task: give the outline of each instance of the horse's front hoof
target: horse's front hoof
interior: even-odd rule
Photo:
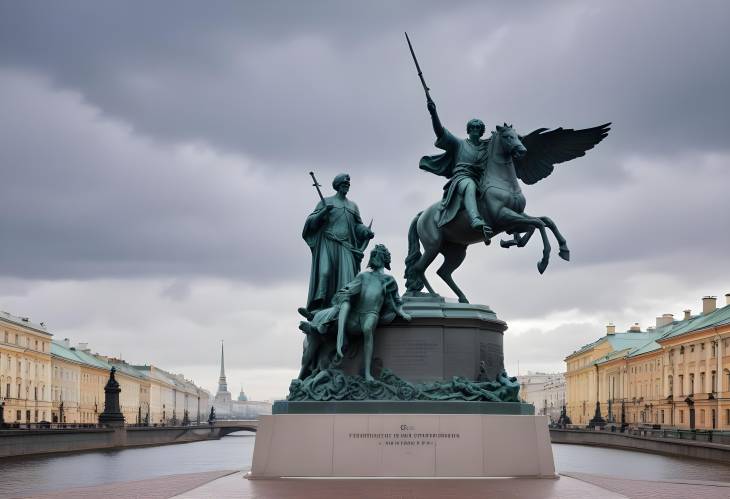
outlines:
[[[513,240],[500,240],[500,246],[503,248],[508,248],[512,247],[515,243]]]
[[[546,269],[548,265],[548,262],[546,261],[541,261],[537,263],[537,268],[540,274],[543,274]]]
[[[570,251],[566,249],[567,250],[560,250],[559,252],[559,256],[566,261],[570,261]]]

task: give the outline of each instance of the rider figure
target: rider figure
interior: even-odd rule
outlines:
[[[463,205],[468,214],[471,226],[483,234],[485,244],[489,244],[493,231],[481,215],[478,209],[477,199],[480,181],[487,163],[489,139],[483,140],[481,138],[485,131],[485,124],[480,119],[472,119],[467,124],[468,139],[458,139],[442,125],[436,111],[435,103],[429,100],[427,106],[432,118],[433,128],[437,138],[435,146],[447,152],[434,156],[424,156],[418,165],[422,169],[449,178],[445,186],[438,226],[442,227],[454,218]]]

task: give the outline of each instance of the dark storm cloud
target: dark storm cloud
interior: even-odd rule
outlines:
[[[616,122],[609,138],[583,158],[557,168],[548,180],[525,188],[529,213],[553,216],[571,243],[574,266],[651,258],[656,255],[689,254],[699,239],[713,256],[728,244],[728,236],[705,214],[728,207],[721,187],[727,179],[728,69],[723,62],[729,36],[724,26],[729,11],[724,3],[615,3],[605,5],[570,2],[555,4],[520,2],[505,8],[503,3],[384,2],[380,3],[306,2],[216,3],[203,9],[199,3],[74,2],[39,4],[3,2],[0,6],[0,112],[11,119],[0,122],[0,202],[4,243],[0,249],[1,274],[42,278],[160,275],[215,275],[266,283],[307,278],[308,251],[299,237],[302,220],[317,200],[305,173],[314,168],[325,186],[333,174],[346,170],[353,175],[353,195],[366,218],[375,217],[376,234],[398,254],[405,252],[405,233],[412,215],[439,197],[443,179],[416,170],[418,156],[435,150],[422,92],[401,32],[408,28],[445,124],[460,134],[467,119],[479,115],[490,125],[511,120],[523,133],[540,126],[588,126],[609,120]],[[518,256],[498,257],[494,247],[482,256],[513,272],[529,264],[530,279],[540,246],[537,238]],[[169,299],[183,299],[184,285],[167,290]],[[561,272],[558,261],[548,272]]]
[[[0,61],[8,66],[34,69],[50,76],[57,85],[77,90],[105,113],[117,116],[145,134],[169,141],[202,140],[219,148],[241,152],[260,160],[292,165],[297,161],[337,164],[367,161],[379,165],[394,158],[407,162],[428,150],[431,137],[420,88],[401,31],[410,29],[423,67],[447,125],[461,133],[465,120],[478,113],[492,126],[497,121],[513,121],[524,133],[540,126],[589,126],[612,119],[617,125],[604,148],[613,155],[674,153],[679,150],[727,150],[730,70],[723,62],[730,43],[727,2],[706,2],[520,3],[485,2],[448,4],[443,2],[218,2],[204,8],[195,2],[129,4],[116,2],[4,3],[0,23]]]

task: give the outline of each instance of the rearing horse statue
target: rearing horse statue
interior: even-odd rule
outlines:
[[[479,220],[461,205],[453,205],[450,194],[453,190],[448,188],[443,200],[433,204],[415,216],[411,224],[408,235],[409,246],[405,273],[407,294],[416,294],[425,286],[431,295],[435,293],[425,276],[425,271],[439,254],[443,254],[444,260],[437,273],[457,295],[459,302],[468,303],[467,298],[453,280],[452,273],[463,263],[468,245],[483,241],[489,244],[491,237],[503,232],[513,237],[499,242],[502,248],[524,247],[536,230],[540,233],[543,244],[542,259],[536,264],[541,275],[548,266],[551,248],[546,231],[551,230],[559,245],[559,256],[567,261],[570,257],[567,242],[551,219],[544,216],[530,216],[524,212],[526,201],[517,179],[531,185],[551,174],[555,165],[581,156],[608,135],[610,123],[591,128],[579,130],[557,128],[551,131],[541,128],[521,138],[510,125],[498,126],[486,143],[486,167],[481,175],[476,198],[478,211],[483,220]]]

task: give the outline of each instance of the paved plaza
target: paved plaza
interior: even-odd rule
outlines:
[[[621,498],[638,499],[658,498],[667,499],[725,499],[730,496],[730,483],[685,481],[677,482],[632,480],[582,473],[561,474],[559,479],[357,479],[308,479],[246,480],[242,471],[221,471],[168,476],[154,479],[80,488],[34,496],[33,499],[116,499],[129,498],[162,499],[172,498],[197,499],[337,499],[345,497],[355,499],[466,499],[489,498],[570,499],[617,499]]]

